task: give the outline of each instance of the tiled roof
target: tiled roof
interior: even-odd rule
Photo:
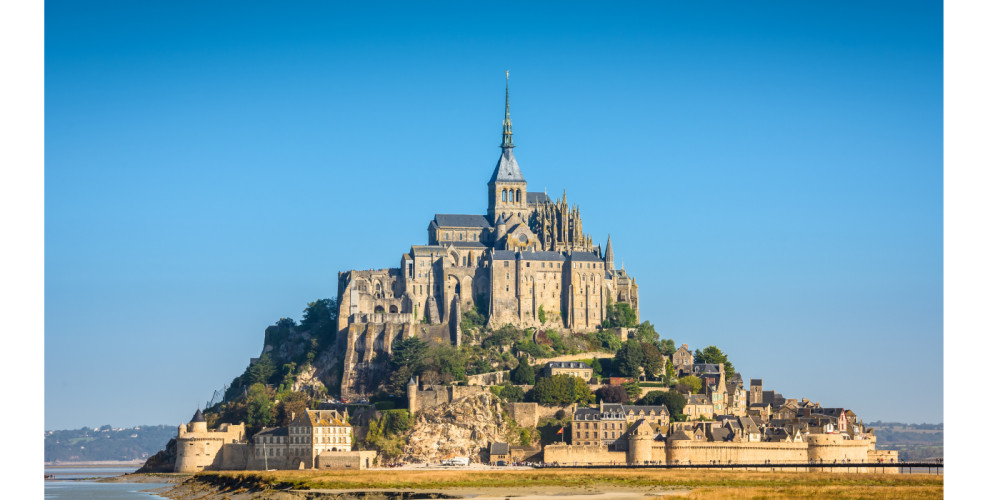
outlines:
[[[487,218],[483,215],[457,214],[435,214],[434,222],[441,227],[483,228],[491,228],[492,226]]]
[[[343,421],[340,414],[335,410],[306,410],[312,426],[348,426],[349,424]]]

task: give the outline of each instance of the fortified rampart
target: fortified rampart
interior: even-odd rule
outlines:
[[[222,424],[218,430],[210,431],[199,410],[192,422],[178,426],[177,449],[174,472],[198,472],[208,469],[217,469],[223,466],[224,458],[223,449],[224,445],[243,441],[245,436],[245,424]]]
[[[569,445],[558,443],[543,447],[543,459],[545,463],[555,463],[567,465],[625,465],[627,461],[627,453],[623,451],[608,451],[608,447],[601,445]]]
[[[628,452],[609,451],[607,446],[597,445],[590,446],[555,444],[544,447],[544,462],[580,465],[603,465],[688,464],[693,465],[717,463],[728,464],[753,464],[772,463],[776,464],[833,463],[871,463],[868,440],[848,440],[839,435],[808,435],[805,442],[714,442],[683,440],[665,441],[630,437]]]

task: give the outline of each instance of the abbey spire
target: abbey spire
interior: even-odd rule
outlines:
[[[505,107],[505,116],[503,124],[502,141],[501,147],[506,149],[515,147],[512,141],[512,127],[510,118],[509,95],[509,71],[506,71],[507,81],[505,88],[506,92]]]
[[[509,94],[509,72],[507,72],[507,83],[505,87],[505,115],[503,123],[502,141],[501,145],[502,151],[488,185],[488,218],[492,223],[496,223],[498,217],[507,218],[517,213],[526,223],[528,211],[526,182],[520,170],[513,153],[512,129],[510,117]]]

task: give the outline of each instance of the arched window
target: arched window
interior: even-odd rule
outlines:
[[[505,189],[503,190],[502,191],[502,201],[505,202],[507,201],[507,190]]]
[[[516,192],[516,201],[519,202],[521,201],[521,191],[519,188]]]

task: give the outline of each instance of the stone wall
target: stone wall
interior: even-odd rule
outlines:
[[[483,386],[488,385],[502,385],[507,378],[509,371],[505,370],[498,371],[468,376],[468,385],[472,386],[473,385]]]
[[[538,403],[532,403],[510,402],[506,404],[505,409],[514,421],[520,426],[533,428],[537,426],[539,420]]]
[[[414,392],[408,399],[408,408],[411,414],[424,410],[455,401],[466,397],[479,395],[485,393],[491,393],[488,386],[460,386],[450,385],[446,386],[436,385],[427,385]]]
[[[376,465],[376,457],[377,453],[374,451],[353,451],[349,452],[323,452],[319,454],[316,460],[316,468],[321,470],[328,469],[366,469]]]
[[[602,445],[588,446],[560,444],[546,445],[543,450],[543,459],[545,463],[554,463],[570,465],[625,465],[627,458],[625,451],[608,451],[607,447]]]
[[[653,457],[654,461],[663,460],[671,464],[707,464],[714,462],[741,464],[746,463],[760,464],[769,461],[773,463],[808,463],[808,444],[804,443],[784,442],[755,442],[745,443],[720,442],[682,441],[669,441],[664,448],[665,457]]]

